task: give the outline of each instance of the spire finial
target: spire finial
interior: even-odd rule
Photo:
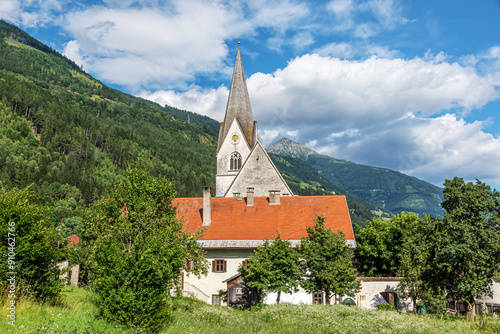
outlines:
[[[238,46],[240,44],[240,40],[241,36],[242,35],[238,34]]]

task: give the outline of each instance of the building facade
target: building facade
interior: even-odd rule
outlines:
[[[183,281],[183,293],[213,304],[222,304],[218,291],[229,291],[228,295],[235,301],[241,301],[241,296],[251,293],[243,288],[244,278],[238,277],[238,267],[244,263],[250,255],[266,238],[272,239],[280,232],[282,239],[289,239],[293,247],[297,247],[301,237],[306,235],[306,226],[313,226],[316,214],[323,214],[326,218],[326,226],[334,230],[343,232],[350,246],[355,248],[355,240],[345,196],[317,196],[303,197],[295,196],[279,172],[259,141],[257,123],[253,116],[242,63],[240,48],[238,47],[237,55],[224,119],[221,123],[216,157],[217,167],[215,197],[211,197],[211,189],[206,187],[203,192],[203,198],[179,198],[174,200],[178,215],[192,231],[204,227],[206,232],[199,242],[203,244],[210,266],[208,276],[199,279],[184,272]],[[295,294],[281,297],[284,301],[289,299],[298,304],[313,304],[315,296],[302,290]],[[265,300],[272,304],[272,298],[270,294]]]

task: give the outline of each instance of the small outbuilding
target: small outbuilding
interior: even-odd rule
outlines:
[[[223,281],[223,283],[227,283],[227,302],[228,306],[235,307],[247,307],[258,304],[259,299],[259,293],[257,288],[247,286],[245,278],[240,275],[242,274],[237,274]]]

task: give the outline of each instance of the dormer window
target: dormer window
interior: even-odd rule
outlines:
[[[230,170],[240,170],[241,168],[242,161],[241,154],[237,153],[239,152],[234,152],[231,154],[230,161]]]

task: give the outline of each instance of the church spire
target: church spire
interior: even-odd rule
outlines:
[[[254,120],[250,103],[241,57],[240,46],[238,45],[237,55],[229,95],[224,121],[221,125],[219,140],[218,151],[228,132],[234,119],[237,119],[245,137],[251,148],[256,144],[256,123]]]

